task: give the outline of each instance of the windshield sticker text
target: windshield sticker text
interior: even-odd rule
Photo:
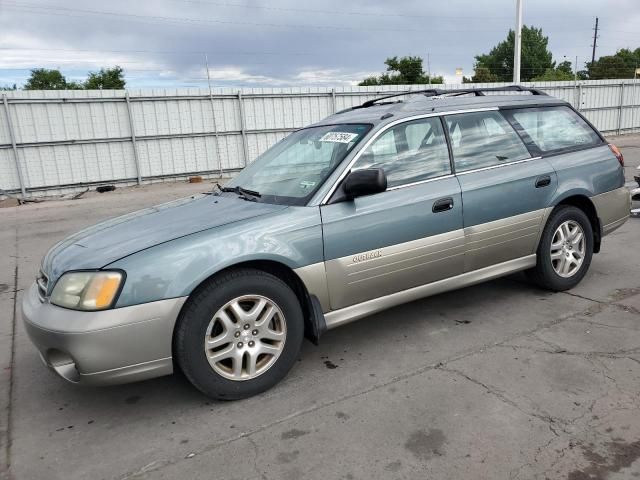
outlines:
[[[355,133],[343,132],[337,132],[328,132],[320,138],[321,142],[346,143],[352,142],[359,135]]]

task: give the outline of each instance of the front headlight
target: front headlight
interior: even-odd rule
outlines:
[[[63,307],[71,309],[88,311],[105,309],[111,306],[119,290],[123,277],[122,273],[114,271],[101,271],[99,272],[72,272],[64,274],[57,282],[51,295],[51,303]]]

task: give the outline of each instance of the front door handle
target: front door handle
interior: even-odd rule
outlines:
[[[449,197],[445,198],[443,198],[438,200],[434,202],[432,209],[433,213],[443,212],[449,210],[453,208],[454,204],[453,198]]]
[[[551,177],[548,175],[544,175],[537,178],[535,183],[535,187],[538,188],[545,187],[551,184]]]

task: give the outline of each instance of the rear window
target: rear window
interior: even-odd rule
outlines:
[[[513,117],[526,133],[534,144],[542,153],[546,153],[560,150],[594,146],[602,143],[601,139],[593,129],[578,115],[568,107],[561,106],[559,107],[535,108],[512,111]]]

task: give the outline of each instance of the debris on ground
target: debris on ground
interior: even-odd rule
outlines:
[[[20,205],[19,199],[11,197],[13,198],[8,198],[1,200],[0,201],[0,208],[4,208],[13,207]]]
[[[86,188],[86,189],[82,191],[77,193],[70,198],[73,200],[74,200],[78,199],[83,196],[83,195],[89,191],[89,188]]]
[[[114,191],[117,188],[113,185],[103,185],[105,186],[100,186],[96,187],[96,191],[99,193],[102,193]]]

